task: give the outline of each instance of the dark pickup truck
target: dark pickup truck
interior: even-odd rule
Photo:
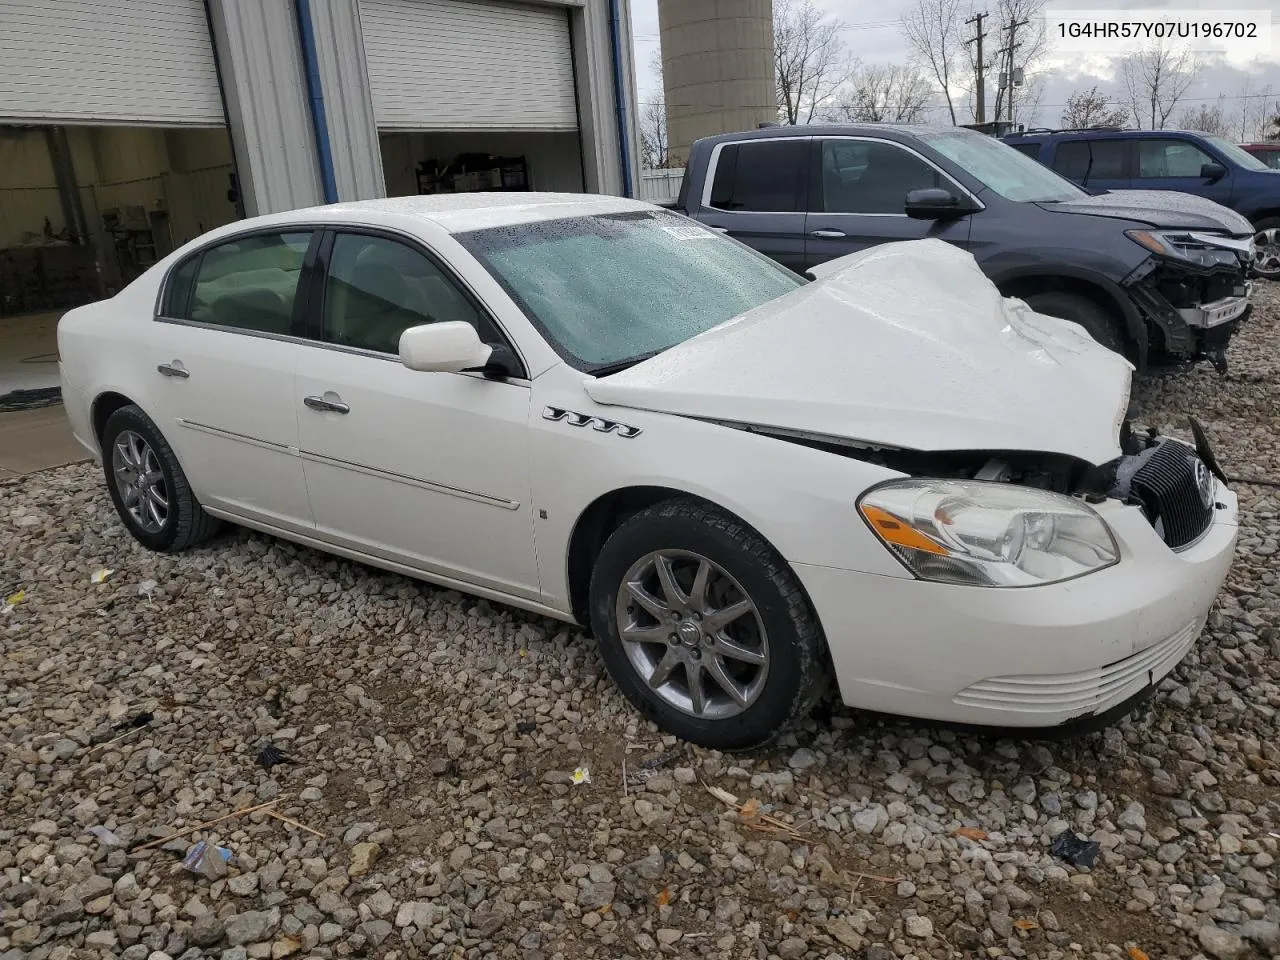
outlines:
[[[1227,342],[1251,311],[1249,273],[1255,252],[1252,225],[1239,214],[1204,198],[1171,192],[1121,191],[1095,195],[997,140],[963,127],[871,124],[771,128],[701,139],[692,146],[678,200],[670,207],[727,234],[801,273],[822,262],[881,243],[935,237],[967,249],[1003,294],[1021,298],[1038,311],[1078,322],[1098,341],[1130,357],[1140,368],[1149,363],[1209,358],[1222,370]]]

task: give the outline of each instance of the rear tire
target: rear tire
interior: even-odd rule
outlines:
[[[1025,301],[1036,312],[1072,321],[1083,327],[1096,342],[1121,355],[1127,355],[1127,341],[1116,315],[1088,296],[1062,291],[1048,291],[1024,297]]]
[[[1280,217],[1265,218],[1256,224],[1255,244],[1257,248],[1257,258],[1254,265],[1254,275],[1267,280],[1280,280]]]
[[[696,499],[663,501],[628,518],[606,541],[595,563],[590,585],[590,623],[606,666],[627,699],[663,729],[700,746],[724,750],[746,749],[768,741],[792,722],[808,713],[824,690],[829,674],[822,629],[790,567],[765,540],[740,520]]]
[[[118,514],[136,540],[149,549],[162,552],[178,552],[196,545],[214,535],[222,523],[205,512],[196,498],[174,452],[154,422],[137,405],[127,405],[113,412],[104,425],[101,439],[102,461],[106,482]]]

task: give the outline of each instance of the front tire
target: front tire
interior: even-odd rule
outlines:
[[[663,501],[630,517],[608,538],[597,559],[590,583],[590,620],[605,665],[625,696],[644,714],[665,730],[701,746],[729,751],[763,744],[810,709],[824,688],[828,675],[822,630],[792,571],[772,547],[743,522],[695,499]]]
[[[1270,280],[1280,280],[1280,218],[1274,217],[1261,220],[1255,226],[1255,242],[1257,253],[1253,272],[1260,278]]]
[[[144,546],[154,551],[177,552],[198,544],[217,532],[221,522],[205,512],[194,495],[174,452],[154,422],[137,405],[127,405],[111,413],[104,426],[101,439],[102,463],[108,488],[118,514],[131,534]]]
[[[1116,316],[1096,301],[1080,294],[1058,291],[1048,291],[1026,297],[1025,302],[1036,312],[1072,321],[1083,327],[1096,342],[1118,354],[1127,355],[1126,339]]]

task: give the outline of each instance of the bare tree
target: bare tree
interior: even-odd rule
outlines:
[[[1099,93],[1096,85],[1087,91],[1077,90],[1069,96],[1061,117],[1061,123],[1064,128],[1077,129],[1100,126],[1111,126],[1122,127],[1127,123],[1128,112],[1116,104],[1110,97]]]
[[[1162,43],[1156,43],[1141,51],[1125,58],[1121,65],[1121,76],[1128,95],[1129,108],[1138,128],[1163,129],[1194,79],[1197,61],[1193,53],[1186,50],[1177,50]]]
[[[1240,104],[1239,122],[1237,139],[1242,142],[1250,142],[1264,137],[1272,115],[1267,101],[1272,96],[1272,84],[1266,84],[1259,91],[1254,91],[1251,80],[1246,78],[1240,89],[1238,96]],[[1232,123],[1232,133],[1236,134],[1236,126]]]
[[[898,64],[872,64],[858,69],[847,87],[841,91],[832,109],[827,112],[831,119],[844,122],[898,122],[907,123],[919,121],[930,111],[934,95],[934,90],[927,74],[920,67]]]
[[[829,17],[811,0],[775,0],[773,9],[774,29],[774,53],[779,117],[785,124],[809,123],[848,79],[855,64],[850,57],[840,36],[841,21]]]
[[[943,96],[952,123],[957,124],[955,90],[967,86],[969,61],[965,51],[965,23],[969,10],[969,0],[916,0],[915,5],[902,18],[902,34],[912,49],[915,62],[932,76]]]
[[[1225,96],[1221,96],[1215,105],[1201,104],[1194,107],[1184,107],[1179,118],[1179,124],[1181,128],[1228,138],[1232,136],[1231,123],[1226,114],[1226,103]]]
[[[669,164],[669,145],[665,97],[663,93],[662,72],[662,63],[660,51],[654,51],[650,61],[650,69],[656,75],[658,94],[652,99],[645,101],[641,107],[639,121],[639,130],[642,166],[649,169],[666,169]]]

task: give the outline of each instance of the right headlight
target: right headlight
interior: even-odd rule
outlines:
[[[869,490],[857,503],[860,513],[880,540],[919,578],[949,583],[1001,587],[1042,585],[1070,579],[1116,564],[1120,553],[1110,530],[1098,514],[1084,503],[1056,493],[1001,483],[926,478],[891,481]]]

